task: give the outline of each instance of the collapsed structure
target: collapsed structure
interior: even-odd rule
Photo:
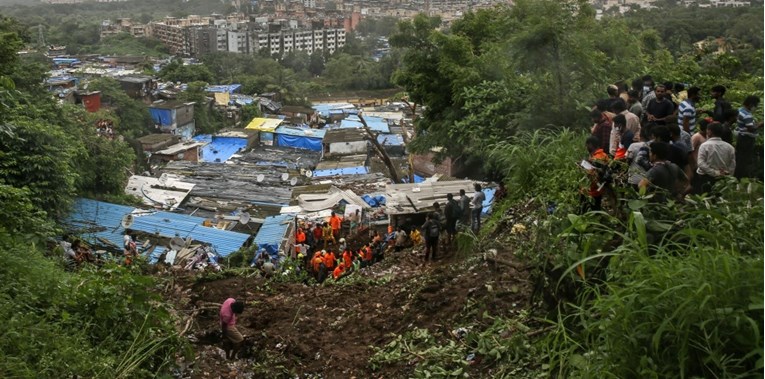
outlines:
[[[419,226],[435,202],[445,202],[447,193],[457,196],[461,189],[472,196],[473,182],[415,169],[415,183],[392,183],[387,167],[381,165],[380,148],[401,173],[409,169],[405,142],[412,135],[401,109],[389,106],[376,109],[360,109],[348,103],[316,104],[311,112],[301,109],[290,109],[290,115],[274,115],[252,119],[245,128],[211,135],[198,135],[191,138],[185,133],[151,135],[139,139],[154,175],[136,175],[131,177],[124,191],[141,199],[143,209],[80,199],[66,222],[71,232],[80,234],[86,241],[105,249],[120,250],[122,234],[130,230],[142,244],[143,251],[151,263],[162,262],[193,266],[213,252],[223,259],[243,247],[263,249],[274,257],[291,256],[294,251],[296,230],[300,221],[323,223],[333,212],[348,216],[358,211],[367,227],[409,224]],[[186,104],[156,107],[155,117],[162,126],[172,127],[188,121],[179,117]],[[214,94],[226,93],[227,89],[212,88]],[[487,198],[491,200],[491,190],[487,190]]]

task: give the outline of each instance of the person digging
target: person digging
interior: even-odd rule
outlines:
[[[237,330],[236,323],[237,315],[243,314],[244,308],[244,303],[237,301],[233,298],[228,298],[223,303],[220,310],[220,320],[223,337],[223,349],[226,355],[226,359],[236,358],[243,345],[245,339],[241,333]]]

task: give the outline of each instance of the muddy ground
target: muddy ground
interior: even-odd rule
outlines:
[[[179,377],[196,378],[240,377],[244,378],[283,377],[358,378],[385,378],[406,377],[411,361],[373,371],[367,363],[373,352],[371,346],[382,347],[397,335],[415,328],[426,328],[433,332],[447,333],[460,326],[460,322],[486,311],[493,316],[505,315],[528,305],[532,286],[524,272],[505,264],[498,265],[476,258],[469,260],[452,253],[435,262],[424,265],[419,255],[411,250],[387,256],[383,262],[352,274],[358,277],[341,279],[340,283],[309,285],[298,283],[277,283],[256,277],[238,277],[202,282],[195,276],[179,276],[174,279],[170,299],[183,315],[191,315],[183,328],[194,349],[192,357],[178,360],[180,368],[177,373]],[[224,360],[219,336],[218,305],[229,296],[247,302],[247,309],[238,319],[238,327],[252,345],[243,359]],[[500,258],[508,261],[510,254],[499,252]]]

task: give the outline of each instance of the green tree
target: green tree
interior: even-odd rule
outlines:
[[[159,77],[165,80],[176,82],[188,83],[194,81],[213,82],[213,75],[206,65],[201,64],[191,65],[186,65],[179,59],[174,59],[174,60],[160,69]]]
[[[128,138],[136,138],[150,133],[149,127],[152,123],[151,115],[146,105],[137,100],[130,98],[121,87],[118,81],[105,77],[94,80],[89,83],[89,89],[101,91],[102,101],[105,105],[114,110],[119,122],[115,125],[117,129],[118,133]]]
[[[201,134],[209,134],[217,132],[221,127],[222,123],[216,111],[210,107],[210,101],[207,99],[205,89],[208,83],[202,82],[190,82],[188,86],[187,90],[179,94],[178,99],[185,102],[194,102],[194,115],[196,131]]]
[[[4,126],[10,129],[10,134],[0,138],[0,183],[21,189],[27,189],[30,202],[38,209],[43,210],[51,216],[62,216],[67,211],[76,190],[75,183],[78,177],[72,163],[74,153],[69,136],[59,127],[38,121],[15,119]]]

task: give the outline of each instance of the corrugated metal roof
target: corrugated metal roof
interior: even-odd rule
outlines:
[[[101,239],[108,241],[120,249],[123,244],[122,238],[124,230],[121,226],[121,221],[124,215],[134,211],[133,207],[124,206],[86,199],[79,198],[75,201],[71,213],[64,221],[64,223],[72,233],[83,233],[81,236],[91,243]]]
[[[208,144],[202,148],[202,153],[201,162],[224,163],[230,159],[235,154],[247,146],[247,139],[245,138],[202,135],[194,136],[194,140],[202,142],[208,142]]]
[[[121,225],[122,218],[129,213],[133,213],[135,217],[130,229],[151,234],[157,234],[163,237],[170,238],[177,236],[184,238],[190,237],[196,241],[211,243],[218,253],[224,257],[238,250],[250,236],[246,234],[228,231],[203,226],[204,218],[166,212],[160,212],[146,211],[125,206],[81,198],[76,200],[71,214],[63,221],[73,233],[83,233],[83,238],[91,242],[95,242],[97,237],[107,240],[121,249],[124,230]]]
[[[349,103],[319,103],[313,105],[312,108],[323,117],[327,117],[331,114],[344,113],[343,110],[348,110],[355,109],[355,106]]]
[[[326,129],[322,129],[302,128],[298,127],[286,126],[283,125],[276,128],[274,132],[276,134],[281,134],[294,136],[301,137],[307,137],[312,138],[323,139],[327,131]]]
[[[368,127],[372,130],[383,133],[390,133],[390,129],[388,123],[383,119],[379,117],[367,116],[369,117],[364,117],[365,123],[366,121]],[[363,124],[359,121],[361,120],[356,116],[349,116],[341,121],[340,128],[362,128]]]
[[[341,176],[369,174],[369,169],[364,166],[360,166],[356,167],[352,167],[321,170],[313,170],[313,177],[319,178],[322,177]]]
[[[206,87],[205,91],[207,92],[216,93],[233,93],[237,91],[241,88],[241,84],[231,84],[227,85],[213,85]]]
[[[279,248],[289,228],[291,222],[294,222],[295,214],[282,214],[280,215],[272,216],[266,218],[254,240],[254,243],[259,249],[264,248],[272,255],[278,253]]]
[[[404,146],[404,141],[402,136],[398,134],[379,134],[377,137],[377,141],[384,146]]]

